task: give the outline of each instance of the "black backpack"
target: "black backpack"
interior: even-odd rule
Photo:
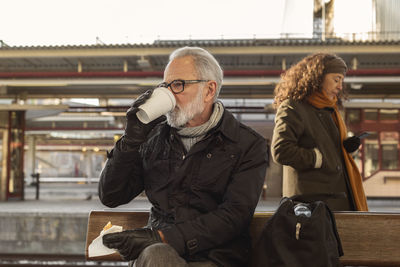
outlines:
[[[311,211],[311,217],[307,217],[303,215],[296,216],[294,212],[294,207],[297,202],[293,201],[292,198],[283,198],[278,208],[274,214],[266,223],[261,235],[257,241],[253,250],[251,266],[256,267],[333,267],[341,266],[338,257],[343,256],[343,252],[340,239],[337,231],[335,219],[329,207],[323,201],[314,201],[307,204]]]

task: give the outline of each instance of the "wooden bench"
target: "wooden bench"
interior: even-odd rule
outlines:
[[[338,230],[343,245],[344,255],[340,260],[344,265],[359,266],[400,266],[400,213],[360,212],[334,212]],[[106,256],[88,258],[88,247],[94,238],[98,236],[104,226],[110,221],[115,225],[121,225],[125,229],[129,229],[141,227],[147,224],[148,212],[124,211],[92,211],[89,216],[86,243],[86,250],[85,254],[87,260],[102,261],[121,261],[121,257],[116,253]],[[261,234],[264,224],[273,214],[273,212],[261,212],[255,214],[252,222],[250,231],[253,239]]]

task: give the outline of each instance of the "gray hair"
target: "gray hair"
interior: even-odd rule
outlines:
[[[186,46],[175,50],[170,55],[168,64],[175,59],[180,58],[187,56],[191,56],[193,58],[195,67],[199,76],[199,79],[210,80],[215,80],[217,85],[217,89],[214,98],[214,102],[216,101],[221,89],[222,84],[223,80],[223,72],[221,67],[218,62],[212,54],[206,50],[202,48],[198,47],[190,47]]]

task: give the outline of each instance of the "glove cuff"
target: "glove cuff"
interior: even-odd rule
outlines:
[[[314,168],[321,168],[322,164],[322,155],[320,151],[319,152],[318,148],[314,148],[315,158],[315,163]]]
[[[167,243],[167,242],[163,233],[161,230],[156,230],[162,242],[163,243]]]

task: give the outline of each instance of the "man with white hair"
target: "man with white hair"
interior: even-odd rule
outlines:
[[[251,244],[249,233],[249,226],[261,193],[267,165],[266,141],[253,130],[237,121],[234,117],[217,99],[221,88],[223,77],[222,69],[214,57],[206,50],[196,47],[184,47],[173,51],[164,72],[164,82],[159,85],[172,91],[176,100],[176,106],[174,110],[166,114],[166,119],[161,117],[148,124],[141,123],[136,116],[137,108],[150,97],[152,91],[146,92],[137,99],[127,113],[127,123],[124,134],[108,155],[108,159],[100,177],[99,190],[100,201],[107,206],[114,207],[128,203],[144,190],[152,206],[148,224],[145,228],[126,230],[120,233],[107,234],[103,238],[103,243],[108,247],[117,249],[124,259],[134,261],[135,266],[205,266],[245,266]]]

